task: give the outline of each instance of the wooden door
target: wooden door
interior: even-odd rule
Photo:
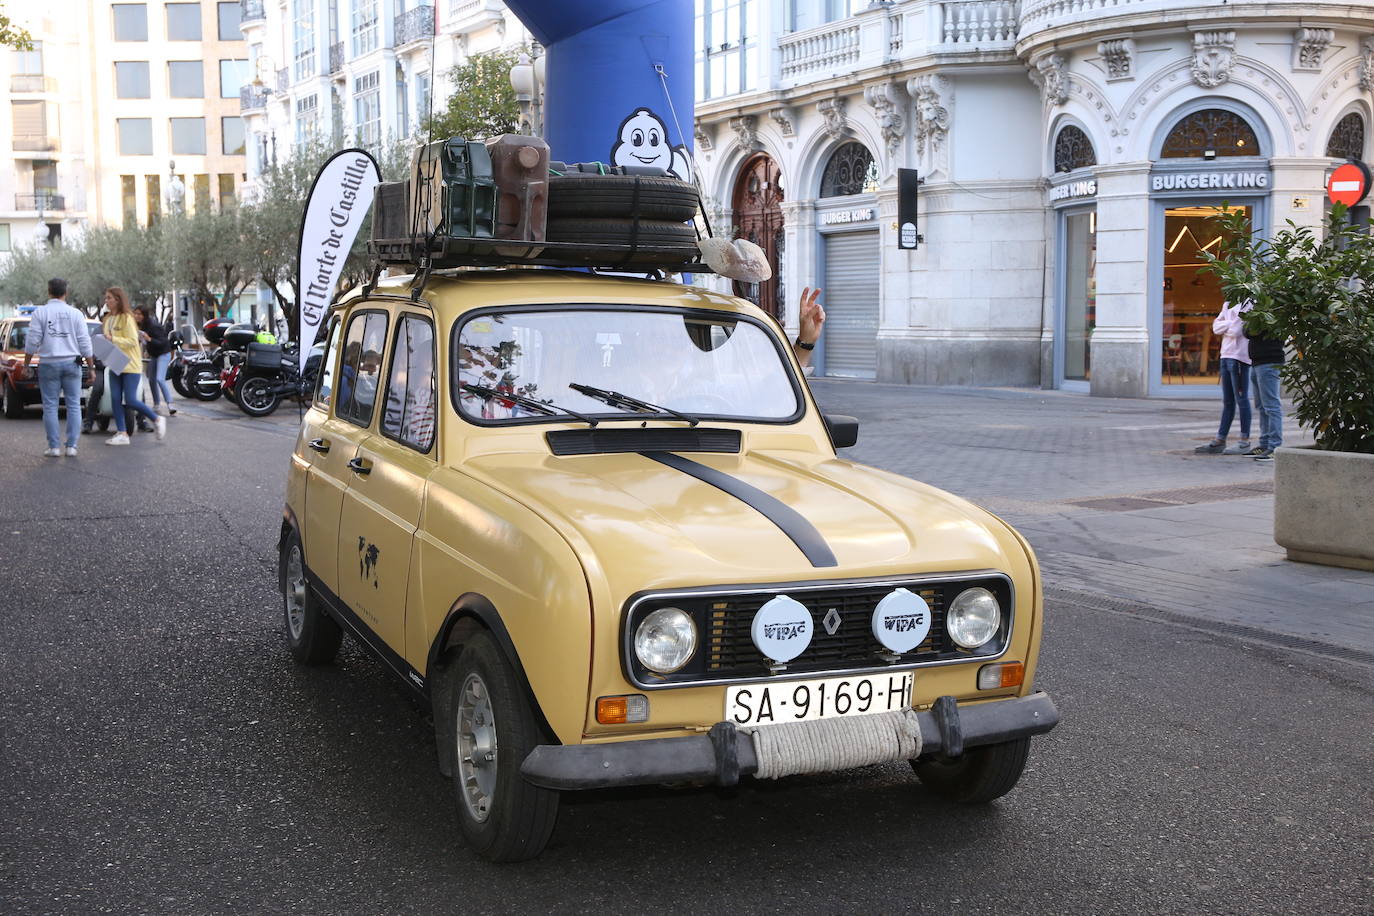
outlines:
[[[741,169],[734,191],[732,204],[736,229],[735,237],[749,240],[762,248],[772,269],[772,277],[762,283],[733,282],[735,295],[748,299],[779,318],[784,316],[784,304],[779,300],[784,291],[780,276],[780,258],[783,248],[783,214],[781,208],[783,197],[779,169],[775,161],[765,153],[759,153],[747,160]]]

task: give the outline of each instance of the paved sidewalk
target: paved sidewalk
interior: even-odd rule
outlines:
[[[812,387],[824,410],[860,417],[860,442],[846,456],[940,486],[995,511],[1022,531],[1035,548],[1042,564],[1051,615],[1056,601],[1099,606],[1218,628],[1299,649],[1374,663],[1374,573],[1289,562],[1272,537],[1273,465],[1238,456],[1197,456],[1192,450],[1215,434],[1220,402],[1105,399],[1063,392],[1019,389],[933,388],[819,380]],[[1285,418],[1285,445],[1309,443],[1312,439],[1289,417]]]

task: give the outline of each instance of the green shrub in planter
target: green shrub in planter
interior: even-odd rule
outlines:
[[[1293,399],[1298,423],[1312,430],[1318,449],[1374,454],[1374,237],[1348,223],[1344,205],[1333,206],[1323,236],[1291,222],[1268,240],[1251,235],[1243,210],[1217,217],[1225,239],[1216,256],[1206,252],[1209,270],[1218,276],[1228,302],[1254,302],[1245,319],[1248,333],[1287,340],[1291,354],[1281,377]]]

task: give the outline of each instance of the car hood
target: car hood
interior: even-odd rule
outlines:
[[[780,451],[739,454],[666,455],[676,467],[639,453],[577,456],[492,455],[471,459],[469,467],[561,529],[577,533],[570,537],[589,569],[596,564],[613,586],[627,582],[632,590],[690,583],[779,581],[1005,567],[1006,552],[1017,548],[1003,525],[982,510],[947,493],[898,476],[839,459],[804,452]],[[798,516],[803,537],[796,540],[785,531],[788,508]],[[744,484],[744,496],[726,491],[732,481]],[[786,507],[781,511],[759,491]]]

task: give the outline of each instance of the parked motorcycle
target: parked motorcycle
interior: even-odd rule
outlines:
[[[256,336],[256,330],[251,323],[232,323],[225,319],[214,319],[202,325],[203,334],[217,348],[201,360],[191,361],[189,354],[182,376],[182,383],[191,397],[211,402],[226,393],[233,402],[233,393],[223,386],[223,375],[234,363],[242,358],[242,352]]]
[[[304,399],[313,388],[319,365],[323,357],[323,344],[314,347],[307,358],[303,373],[298,370],[298,349],[295,344],[282,345],[253,343],[247,346],[245,360],[234,368],[236,378],[234,382],[238,405],[247,415],[258,417],[267,416],[276,411],[285,398],[298,397]]]

